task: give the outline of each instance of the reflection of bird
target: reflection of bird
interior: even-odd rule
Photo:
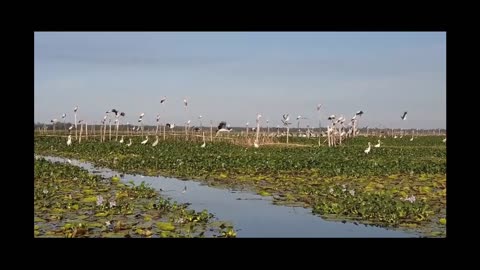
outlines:
[[[182,193],[185,193],[187,189],[186,185],[182,191]]]
[[[72,142],[71,137],[71,135],[68,135],[67,144],[69,146],[70,146]]]
[[[370,152],[371,148],[371,144],[372,143],[368,142],[368,148],[365,150],[363,151],[367,154]]]
[[[403,115],[401,117],[402,120],[406,120],[407,111],[405,111]]]

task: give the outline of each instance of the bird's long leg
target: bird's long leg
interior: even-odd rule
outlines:
[[[104,121],[103,137],[103,142],[107,141],[106,140],[106,121]]]
[[[79,139],[77,137],[77,120],[76,111],[74,114],[75,128],[75,140]]]
[[[88,124],[89,123],[85,122],[85,140],[88,140]]]
[[[117,117],[116,130],[115,141],[119,140],[118,139],[119,124],[119,120]]]
[[[210,131],[210,141],[213,142],[213,125],[211,120],[210,124],[211,122]]]
[[[82,134],[83,130],[83,123],[81,123],[81,125],[79,137],[79,143],[81,143]]]

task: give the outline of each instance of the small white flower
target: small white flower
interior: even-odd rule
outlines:
[[[111,225],[110,221],[107,221],[105,222],[106,226],[110,226]]]
[[[345,189],[346,187],[346,185],[344,184],[342,184],[342,188]]]
[[[355,191],[354,190],[350,190],[349,192],[353,197],[355,195]]]
[[[116,202],[114,200],[110,200],[112,201],[109,201],[109,207],[111,208],[115,206],[116,206]]]
[[[103,196],[99,195],[98,197],[97,195],[97,202],[96,200],[97,206],[99,206],[103,204],[103,199],[104,201]]]
[[[44,194],[47,194],[48,192],[47,188],[46,190],[45,188],[43,191]]]
[[[333,193],[334,192],[333,188],[330,188],[329,191],[329,193]]]

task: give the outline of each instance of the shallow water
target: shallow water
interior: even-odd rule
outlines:
[[[171,178],[123,174],[120,179],[125,182],[133,181],[137,185],[144,181],[164,196],[180,203],[190,203],[189,208],[198,211],[206,209],[220,220],[232,222],[237,232],[237,237],[396,237],[419,237],[417,234],[400,231],[388,230],[383,228],[359,224],[328,221],[312,214],[309,208],[272,205],[272,197],[266,197],[242,191],[210,187],[194,181],[187,181]],[[96,168],[91,164],[71,159],[71,164],[82,167],[93,173],[107,177],[120,176],[120,173],[104,168]],[[64,158],[44,156],[48,160],[53,161],[68,162]]]

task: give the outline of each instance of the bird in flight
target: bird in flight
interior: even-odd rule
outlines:
[[[402,120],[406,120],[407,111],[405,111],[403,115],[401,117]]]

